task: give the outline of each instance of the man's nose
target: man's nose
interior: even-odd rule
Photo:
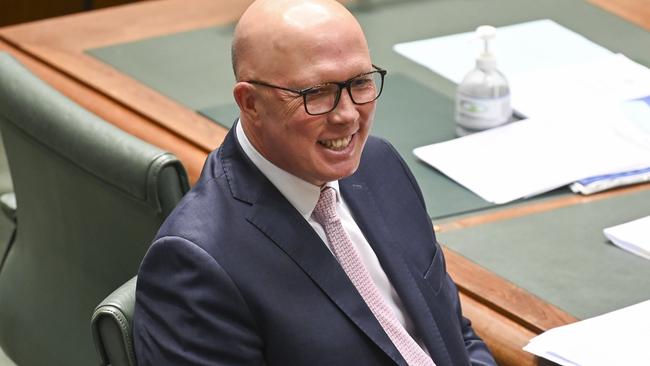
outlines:
[[[338,103],[334,110],[329,113],[329,120],[334,123],[348,123],[354,121],[358,118],[359,114],[356,103],[354,104],[347,90],[343,89],[341,92],[340,98]]]

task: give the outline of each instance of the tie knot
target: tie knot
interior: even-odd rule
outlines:
[[[336,192],[334,188],[330,187],[326,187],[322,189],[320,194],[319,199],[313,211],[312,216],[319,224],[323,225],[334,220],[338,218],[336,211]]]

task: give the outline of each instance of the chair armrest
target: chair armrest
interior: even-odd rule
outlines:
[[[16,198],[14,192],[8,192],[0,195],[0,207],[8,219],[9,218],[12,222],[16,223],[16,213],[17,209]]]
[[[112,293],[97,306],[92,316],[91,325],[95,346],[101,361],[100,365],[105,366],[136,366],[133,344],[132,334],[132,323],[135,300],[135,293],[137,277],[133,277]]]

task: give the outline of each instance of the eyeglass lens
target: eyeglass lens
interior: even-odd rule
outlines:
[[[332,83],[315,87],[309,90],[305,95],[305,105],[309,114],[321,114],[326,113],[334,109],[337,103],[338,95],[341,90],[338,84]],[[371,102],[377,98],[382,89],[382,75],[378,72],[373,72],[355,78],[350,80],[349,84],[350,86],[349,91],[353,102],[357,104],[362,104]]]

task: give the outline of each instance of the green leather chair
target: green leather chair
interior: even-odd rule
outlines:
[[[92,330],[96,348],[101,360],[100,366],[137,366],[134,352],[132,327],[133,313],[135,302],[135,293],[137,277],[133,278],[121,286],[100,303],[95,310],[92,317]]]
[[[0,211],[3,211],[0,214],[0,270],[13,240],[15,229],[15,213],[16,209],[15,204],[15,196],[13,192],[13,188],[6,158],[4,146],[0,137]]]
[[[8,192],[6,193],[0,194],[0,209],[3,215],[0,215],[0,270],[2,268],[11,246],[15,237],[16,211],[17,210],[15,196],[14,192]],[[8,168],[6,172],[8,173]]]
[[[0,273],[0,364],[25,366],[85,366],[98,364],[89,324],[95,306],[109,293],[135,275],[140,262],[160,224],[188,189],[186,172],[177,158],[120,130],[80,107],[35,77],[8,54],[0,54],[0,127],[10,168],[16,200],[16,235]]]

